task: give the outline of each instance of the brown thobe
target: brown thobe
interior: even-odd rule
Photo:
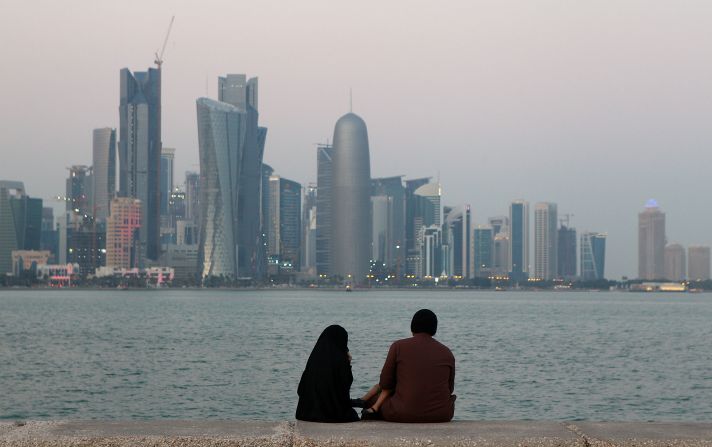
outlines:
[[[380,411],[384,420],[396,422],[446,422],[452,419],[454,412],[454,404],[456,396],[452,394],[454,390],[455,360],[451,350],[425,333],[418,333],[412,337],[394,342],[390,348],[380,376],[380,385],[382,389],[391,390],[392,394],[382,405]]]

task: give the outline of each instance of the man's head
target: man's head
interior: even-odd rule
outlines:
[[[437,330],[437,317],[430,309],[421,309],[414,314],[411,323],[411,331],[413,334],[422,333],[426,333],[432,336],[434,336]]]

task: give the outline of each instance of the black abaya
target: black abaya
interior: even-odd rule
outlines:
[[[350,399],[350,389],[353,379],[350,363],[348,357],[348,335],[345,329],[337,325],[333,325],[326,328],[320,336],[307,362],[298,387],[299,400],[296,412],[296,419],[301,420],[319,422],[350,422],[359,420],[357,413],[351,406]]]

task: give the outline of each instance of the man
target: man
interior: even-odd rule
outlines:
[[[452,394],[454,390],[455,360],[451,350],[433,338],[437,329],[437,316],[429,309],[420,309],[413,317],[411,324],[412,337],[394,342],[391,346],[381,373],[379,384],[363,397],[365,401],[378,395],[376,402],[362,413],[362,419],[381,419],[394,422],[449,422],[453,417],[456,396]]]

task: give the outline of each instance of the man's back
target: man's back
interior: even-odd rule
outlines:
[[[380,411],[385,420],[397,422],[446,422],[453,418],[455,398],[452,394],[454,390],[455,362],[454,356],[449,349],[426,333],[416,333],[413,337],[397,341],[391,346],[381,374],[380,384],[383,389],[394,391],[392,396],[385,401]]]

